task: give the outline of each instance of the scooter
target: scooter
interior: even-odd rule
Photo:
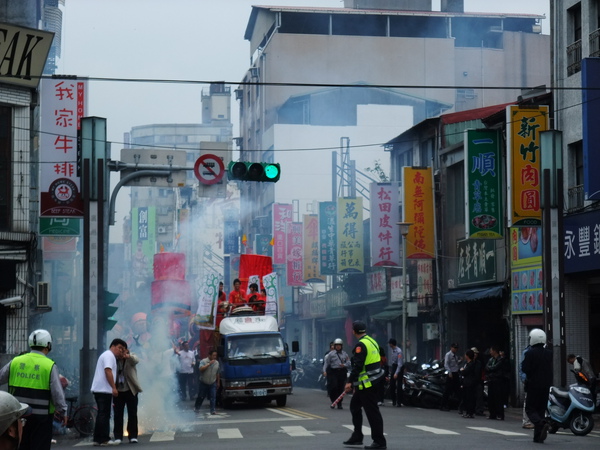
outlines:
[[[550,422],[550,433],[555,433],[560,428],[570,428],[573,434],[580,436],[586,436],[594,427],[594,420],[592,415],[594,411],[595,406],[590,389],[584,385],[585,378],[582,373],[571,370],[576,375],[577,383],[570,385],[568,390],[564,390],[553,386],[550,389],[547,410],[547,416]]]

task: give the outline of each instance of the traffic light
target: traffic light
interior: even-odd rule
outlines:
[[[246,181],[271,182],[276,182],[279,180],[281,171],[280,164],[276,163],[254,162],[237,162],[231,161],[228,166],[228,174],[229,180]]]
[[[111,304],[118,298],[119,294],[114,293],[104,290],[104,306],[103,311],[104,327],[104,331],[109,331],[113,329],[118,320],[113,317],[116,312],[118,307]]]

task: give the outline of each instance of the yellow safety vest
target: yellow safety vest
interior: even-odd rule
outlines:
[[[13,359],[10,366],[9,385],[9,392],[15,396],[19,401],[29,404],[32,409],[32,414],[45,415],[54,413],[55,407],[52,401],[50,388],[51,376],[51,370],[55,362],[45,356],[37,353],[27,353]]]
[[[360,390],[372,387],[372,383],[371,382],[379,378],[383,374],[380,363],[381,359],[379,346],[373,339],[366,335],[359,340],[366,347],[367,353],[363,369],[362,370],[359,375],[358,380],[355,384]]]

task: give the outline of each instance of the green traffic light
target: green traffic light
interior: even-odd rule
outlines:
[[[237,162],[231,161],[228,166],[228,176],[229,180],[236,181],[274,182],[277,182],[280,177],[280,165],[276,163],[254,162]]]
[[[265,175],[268,179],[272,180],[279,177],[280,171],[279,167],[275,166],[277,165],[270,164],[265,167],[265,172],[264,170]]]

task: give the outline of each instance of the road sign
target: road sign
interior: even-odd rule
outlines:
[[[81,219],[75,218],[51,218],[41,217],[39,222],[40,228],[40,235],[51,236],[80,236],[80,227]]]
[[[194,174],[202,184],[210,185],[215,184],[222,180],[225,172],[224,164],[221,158],[212,154],[203,154],[196,162],[194,166]]]

